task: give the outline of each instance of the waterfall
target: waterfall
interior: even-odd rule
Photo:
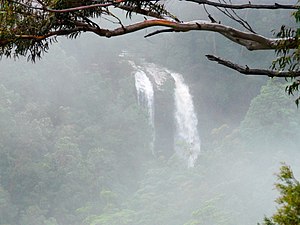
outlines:
[[[188,166],[193,167],[196,160],[200,152],[200,141],[198,132],[197,127],[198,122],[195,111],[194,112],[194,107],[191,94],[189,92],[189,88],[184,82],[182,75],[177,73],[169,72],[173,78],[175,82],[175,89],[174,93],[175,105],[175,117],[177,130],[175,140],[175,149],[177,153],[188,161]]]
[[[192,97],[189,91],[189,87],[184,82],[184,80],[181,74],[175,73],[151,63],[144,63],[143,66],[136,66],[134,62],[128,61],[135,70],[135,88],[136,86],[138,104],[146,108],[149,116],[149,123],[153,130],[153,136],[151,146],[153,155],[154,153],[155,132],[154,115],[154,89],[152,83],[149,78],[150,76],[158,91],[164,91],[160,88],[169,77],[172,77],[175,82],[174,94],[175,108],[175,117],[174,119],[176,124],[175,141],[175,151],[179,156],[187,161],[189,167],[193,167],[200,152],[200,141],[197,126],[198,122],[194,108]]]
[[[146,108],[147,108],[149,116],[149,122],[152,127],[154,126],[154,93],[153,86],[151,82],[147,76],[146,73],[141,70],[139,70],[135,72],[135,85],[137,92],[137,94],[138,104]]]
[[[136,66],[132,61],[128,61],[133,67],[136,71],[135,72],[135,88],[136,86],[138,104],[146,109],[148,113],[149,119],[149,125],[151,126],[152,132],[152,139],[150,145],[151,150],[153,155],[155,155],[154,148],[155,137],[154,118],[154,93],[153,86],[150,80],[147,76],[145,72],[143,72],[141,68]]]

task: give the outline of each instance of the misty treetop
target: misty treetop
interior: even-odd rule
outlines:
[[[277,211],[273,215],[273,216],[269,218],[265,216],[263,225],[296,225],[300,224],[300,182],[295,177],[290,167],[284,164],[280,169],[280,173],[276,176],[278,177],[278,181],[275,186],[280,193],[280,197],[278,197],[276,201],[280,207],[278,207]]]

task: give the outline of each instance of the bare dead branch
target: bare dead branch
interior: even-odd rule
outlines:
[[[212,55],[207,55],[205,56],[209,59],[208,60],[217,62],[217,63],[225,66],[226,67],[230,68],[239,72],[240,73],[247,75],[260,75],[258,76],[264,75],[270,77],[293,78],[298,77],[300,76],[300,71],[291,71],[287,72],[283,71],[277,71],[262,69],[252,69],[247,66],[248,65],[244,66],[239,65],[227,60],[223,59],[223,58]]]
[[[247,30],[253,33],[256,33],[253,29],[249,23],[242,18],[232,9],[231,8],[231,12],[227,9],[225,7],[225,9],[217,7],[218,10],[226,16],[234,21],[236,21],[238,23]]]
[[[212,23],[217,23],[217,22],[208,11],[205,4],[204,6],[203,4],[203,7],[208,17]]]
[[[250,2],[246,4],[230,4],[217,2],[206,0],[184,0],[204,5],[208,5],[216,7],[224,8],[237,9],[299,9],[300,7],[299,5],[283,4],[275,3],[271,5],[272,4],[253,4]]]

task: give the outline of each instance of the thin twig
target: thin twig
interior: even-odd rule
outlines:
[[[160,29],[162,30],[157,30],[146,35],[143,37],[147,38],[161,33],[173,32],[176,30],[172,29]]]

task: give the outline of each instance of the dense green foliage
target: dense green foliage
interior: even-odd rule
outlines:
[[[280,206],[275,214],[270,218],[264,218],[264,225],[296,225],[300,224],[300,184],[298,180],[294,176],[289,166],[283,165],[281,168],[279,175],[278,173],[278,178],[280,182],[276,184],[276,187],[279,191],[281,195],[277,200],[277,202]]]
[[[88,31],[95,30],[101,34],[100,26],[92,20],[103,18],[118,24],[123,25],[120,20],[107,6],[111,5],[117,8],[126,8],[126,16],[131,17],[132,13],[138,10],[143,11],[149,11],[154,14],[161,15],[170,15],[158,1],[138,0],[126,0],[116,1],[96,0],[98,1],[90,0],[79,1],[77,0],[45,0],[37,1],[30,0],[22,1],[0,0],[0,56],[10,57],[27,56],[34,61],[42,56],[43,53],[48,51],[50,45],[56,41],[56,37],[63,34],[69,38],[76,38],[80,33]],[[77,7],[83,7],[83,10],[71,10]],[[84,6],[92,6],[87,8]],[[60,11],[65,9],[68,11]]]
[[[285,70],[292,72],[296,72],[300,70],[300,30],[299,26],[300,22],[300,10],[293,12],[293,16],[298,26],[296,27],[291,27],[284,25],[282,25],[280,32],[277,33],[277,37],[280,38],[292,37],[299,42],[291,50],[290,45],[290,41],[283,41],[279,47],[276,51],[278,58],[273,61],[272,68],[278,70],[278,71]],[[291,80],[291,84],[286,87],[286,91],[291,95],[294,95],[294,93],[298,93],[300,83],[299,78],[294,78],[289,79]],[[298,107],[300,100],[300,96],[298,96],[295,101]]]

